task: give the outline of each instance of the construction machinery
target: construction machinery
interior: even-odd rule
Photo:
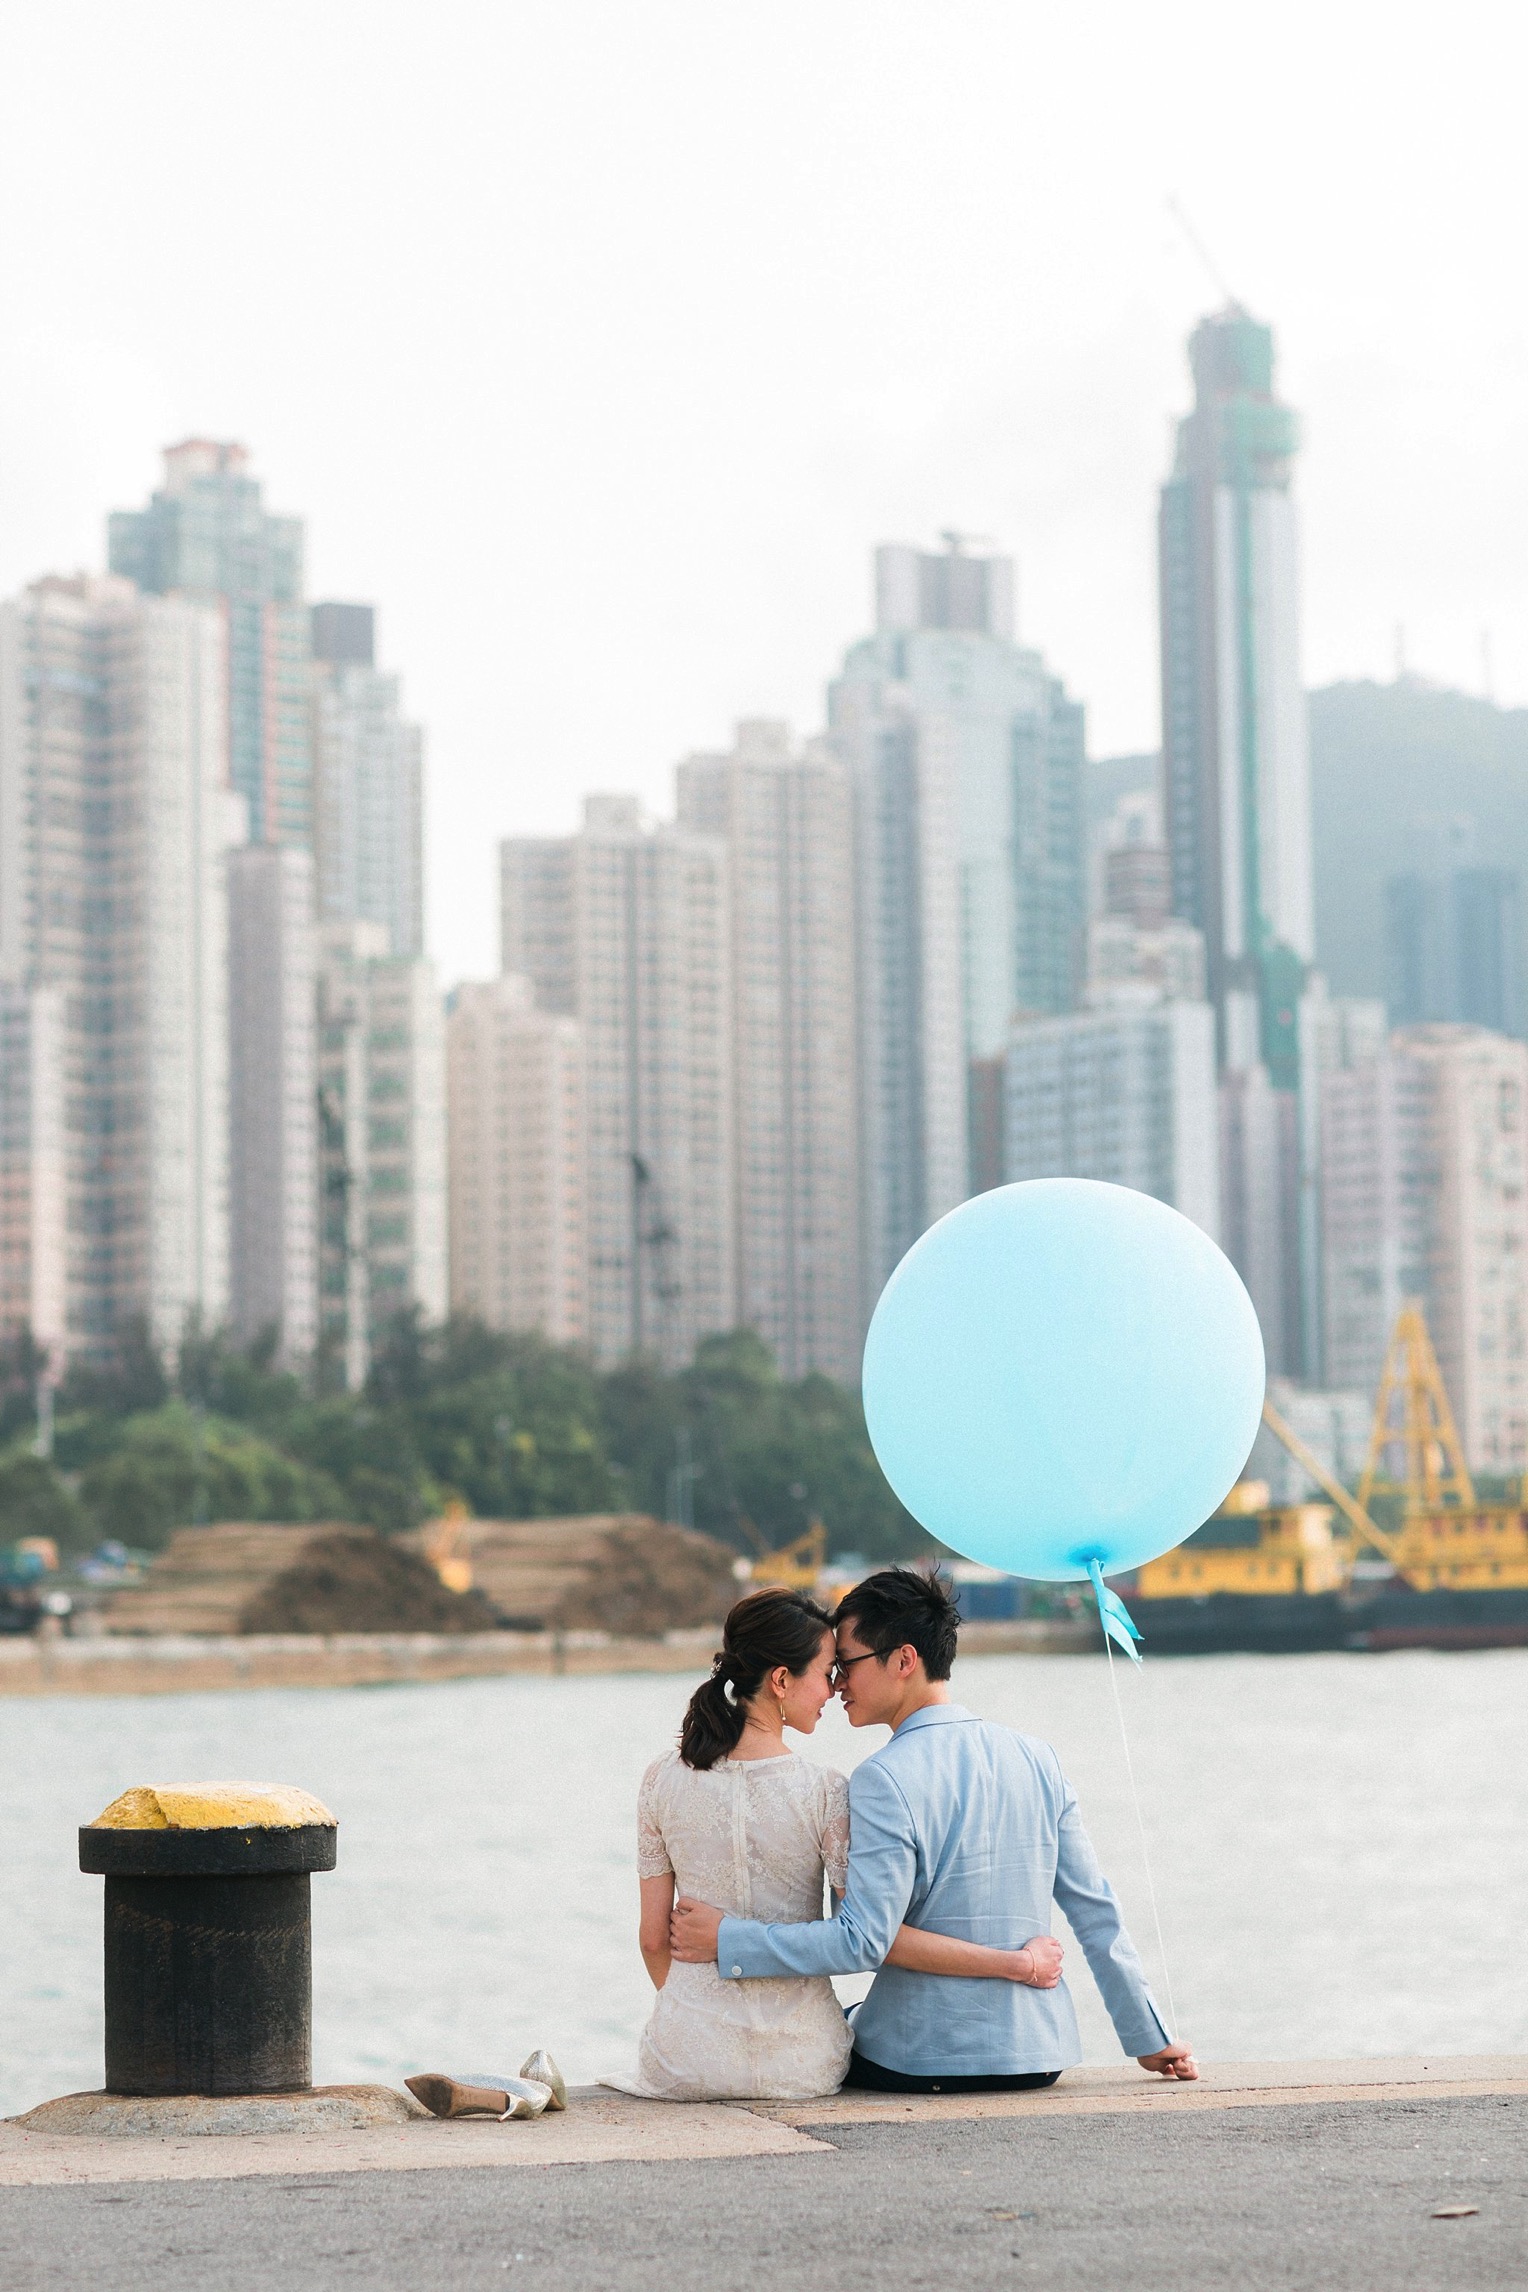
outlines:
[[[815,1591],[826,1566],[826,1529],[820,1520],[814,1518],[807,1531],[791,1542],[754,1562],[750,1571],[754,1587],[775,1586],[811,1593]]]
[[[1396,1320],[1380,1381],[1366,1462],[1356,1495],[1348,1491],[1267,1401],[1263,1421],[1329,1501],[1272,1506],[1264,1482],[1240,1482],[1214,1517],[1177,1549],[1137,1571],[1131,1589],[1143,1630],[1162,1648],[1528,1645],[1528,1520],[1522,1502],[1481,1502],[1476,1493],[1421,1305],[1409,1300]],[[1387,1527],[1374,1518],[1375,1499],[1382,1500]]]
[[[448,1503],[442,1516],[428,1524],[423,1540],[423,1554],[446,1589],[458,1593],[465,1593],[473,1588],[474,1574],[471,1553],[471,1516],[465,1502],[455,1499]]]

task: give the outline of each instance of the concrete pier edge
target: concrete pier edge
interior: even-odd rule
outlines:
[[[309,2087],[295,2092],[223,2096],[177,2095],[140,2096],[100,2091],[79,2092],[49,2100],[8,2121],[31,2134],[86,2140],[225,2138],[255,2134],[348,2131],[429,2120],[429,2113],[404,2090],[382,2085]]]
[[[1492,2096],[1528,2096],[1528,2056],[1435,2057],[1204,2065],[1198,2085],[1163,2085],[1131,2067],[1070,2070],[1057,2087],[1041,2093],[902,2097],[853,2093],[797,2102],[668,2103],[639,2100],[597,2086],[574,2089],[566,2112],[525,2123],[426,2119],[336,2129],[332,2122],[299,2132],[177,2128],[154,2137],[44,2132],[25,2118],[0,2122],[0,2187],[477,2167],[503,2169],[617,2162],[724,2161],[735,2158],[831,2154],[835,2127],[1003,2120],[1021,2137],[1024,2122],[1079,2115],[1160,2116],[1169,2112],[1186,2121],[1229,2110],[1324,2105],[1358,2108]],[[333,2093],[390,2090],[336,2088]]]

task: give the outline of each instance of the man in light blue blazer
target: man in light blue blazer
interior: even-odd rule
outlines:
[[[892,1738],[850,1776],[851,1846],[846,1889],[835,1918],[815,1922],[766,1924],[724,1915],[684,1896],[673,1911],[672,1954],[683,1962],[716,1962],[723,1979],[876,1973],[870,1992],[853,2017],[854,2052],[845,2084],[895,2091],[1000,2090],[1048,2085],[1082,2057],[1075,2012],[1065,1984],[1054,1977],[1054,1951],[1029,1957],[1030,1978],[1010,1981],[932,1975],[884,1963],[902,1923],[1012,1951],[1049,1931],[1053,1903],[1059,1904],[1084,1952],[1126,2053],[1169,2079],[1198,2076],[1191,2049],[1171,2038],[1082,1824],[1076,1801],[1051,1746],[975,1717],[949,1698],[959,1612],[942,1582],[894,1568],[871,1576],[847,1595],[836,1613],[838,1690],[852,1725],[889,1725]]]

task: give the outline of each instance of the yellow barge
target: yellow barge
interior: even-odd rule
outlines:
[[[1180,1547],[1143,1567],[1122,1585],[1148,1645],[1163,1650],[1528,1646],[1528,1518],[1519,1488],[1517,1502],[1482,1503],[1474,1489],[1420,1304],[1404,1307],[1392,1337],[1378,1396],[1366,1467],[1355,1497],[1326,1470],[1268,1404],[1264,1420],[1330,1500],[1273,1506],[1266,1482],[1240,1482],[1217,1514]],[[1370,1508],[1378,1496],[1399,1521],[1382,1529]]]

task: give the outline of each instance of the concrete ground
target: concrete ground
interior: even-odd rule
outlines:
[[[27,2144],[8,2126],[0,2150],[0,2280],[10,2292],[292,2292],[454,2292],[535,2278],[564,2292],[755,2292],[754,2288],[873,2282],[879,2292],[1048,2283],[1077,2288],[1298,2288],[1298,2292],[1466,2292],[1528,2283],[1528,2063],[1467,2077],[1464,2064],[1364,2065],[1368,2078],[1219,2071],[1204,2089],[1145,2090],[1119,2076],[1084,2073],[1072,2095],[959,2102],[840,2102],[771,2111],[677,2110],[590,2096],[552,2126],[433,2126],[327,2138],[305,2172],[239,2138],[168,2144],[157,2171],[139,2141]],[[1433,2217],[1448,2206],[1478,2208],[1464,2218]]]

